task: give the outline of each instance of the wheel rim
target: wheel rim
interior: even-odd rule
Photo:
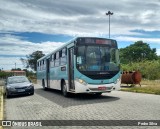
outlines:
[[[66,86],[67,85],[63,84],[63,94],[66,95],[67,89],[66,90]]]
[[[43,80],[42,85],[43,83],[43,89],[45,89],[45,84]]]

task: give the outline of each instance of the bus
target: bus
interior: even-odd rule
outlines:
[[[71,93],[89,93],[97,95],[101,95],[102,93],[109,92],[113,90],[120,90],[121,76],[119,53],[118,46],[116,40],[96,37],[77,37],[70,41],[64,45],[53,51],[49,54],[41,58],[37,62],[37,83],[41,85],[45,91],[47,89],[52,89],[61,90],[63,95],[67,96]]]

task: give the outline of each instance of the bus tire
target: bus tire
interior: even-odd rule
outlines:
[[[67,87],[65,82],[62,82],[62,92],[63,96],[68,97],[69,93],[67,91]]]
[[[43,90],[46,90],[44,78],[42,81]]]

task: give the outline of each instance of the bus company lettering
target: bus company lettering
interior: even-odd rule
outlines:
[[[28,126],[38,126],[36,127],[41,126],[42,126],[41,122],[29,121],[31,122],[23,121],[12,121],[12,126],[20,126],[18,127],[23,126],[21,127]]]
[[[28,126],[42,126],[41,122],[28,122]]]

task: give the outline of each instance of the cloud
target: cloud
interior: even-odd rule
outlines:
[[[125,36],[127,37],[123,36],[120,36],[115,38],[119,41],[129,41],[133,42],[138,41],[142,41],[147,43],[151,42],[149,43],[153,43],[160,44],[160,38],[147,38],[133,37],[129,37]]]
[[[157,55],[159,55],[160,57],[160,49],[157,49],[156,53],[157,51]]]
[[[95,0],[91,1],[89,0],[85,0],[85,2],[81,2],[80,0],[75,1],[71,0],[65,1],[56,1],[44,0],[46,1],[41,0],[35,1],[29,0],[25,1],[17,0],[14,1],[10,0],[1,0],[0,11],[1,9],[1,15],[0,22],[1,26],[0,31],[4,31],[27,32],[35,32],[67,34],[71,35],[79,33],[84,33],[84,32],[88,33],[95,32],[108,33],[108,18],[105,14],[109,9],[115,13],[111,18],[111,24],[112,34],[116,34],[123,33],[121,34],[132,33],[130,30],[134,30],[136,28],[140,29],[144,28],[148,30],[160,29],[158,21],[160,20],[160,17],[158,12],[160,3],[158,0],[152,1],[148,1],[144,2],[136,0],[134,1],[125,0],[121,0],[117,2],[106,0],[101,0],[98,2]],[[2,6],[6,4],[8,6]],[[157,20],[151,20],[155,18]]]
[[[14,62],[14,60],[19,60],[16,56],[23,57],[37,50],[41,50],[46,54],[52,51],[65,43],[47,40],[43,41],[32,41],[22,36],[15,34],[18,33],[26,32],[30,33],[55,34],[69,35],[70,37],[81,36],[93,36],[108,37],[108,25],[109,21],[107,16],[104,14],[109,10],[114,13],[110,18],[111,22],[111,37],[112,37],[119,41],[126,41],[134,42],[140,40],[151,44],[153,43],[159,45],[160,43],[160,36],[159,32],[160,28],[159,24],[160,18],[159,12],[160,2],[159,0],[151,0],[145,1],[133,0],[135,1],[125,0],[114,1],[106,0],[86,0],[82,2],[81,0],[67,0],[67,2],[64,0],[57,1],[45,0],[1,0],[0,9],[0,56],[1,62],[7,62],[7,57]],[[159,53],[160,49],[158,46],[157,49],[157,53]],[[144,30],[140,31],[137,30]]]
[[[0,55],[10,55],[14,56],[13,55],[17,56],[17,55],[21,56],[25,56],[32,53],[33,52],[37,50],[43,51],[43,53],[47,54],[55,49],[60,46],[64,44],[63,42],[52,42],[48,41],[39,43],[35,43],[20,39],[22,38],[18,36],[14,36],[12,35],[8,34],[0,38],[0,49],[4,51],[0,51]]]
[[[0,69],[6,70],[14,68],[19,68],[23,69],[25,68],[20,60],[20,58],[26,58],[26,55],[28,55],[37,50],[41,51],[45,54],[47,54],[54,50],[58,47],[64,44],[63,42],[52,42],[48,41],[39,43],[35,43],[20,39],[22,38],[18,36],[14,36],[12,35],[8,34],[0,38]],[[15,65],[16,62],[16,67]]]

